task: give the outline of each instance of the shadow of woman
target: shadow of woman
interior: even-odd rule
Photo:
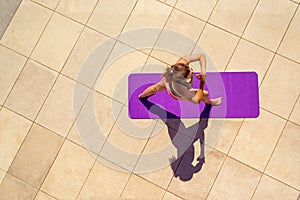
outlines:
[[[205,105],[204,109],[201,113],[199,117],[199,122],[187,128],[181,120],[179,116],[165,110],[159,106],[149,101],[148,98],[139,99],[145,107],[152,113],[156,115],[166,124],[168,129],[168,133],[173,145],[177,148],[177,158],[174,157],[170,158],[170,164],[176,178],[177,177],[183,181],[187,181],[191,180],[194,174],[199,172],[205,162],[204,144],[205,138],[204,131],[208,124],[209,115],[211,110],[211,105]],[[192,164],[194,160],[194,151],[195,153],[194,143],[200,140],[200,147],[201,151],[199,156],[197,159],[198,162],[195,166]],[[182,135],[189,136],[190,140],[182,140]]]

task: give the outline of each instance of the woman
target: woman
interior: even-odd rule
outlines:
[[[186,56],[182,57],[173,65],[169,68],[169,66],[163,74],[161,81],[151,86],[146,89],[140,94],[139,93],[139,98],[143,98],[165,90],[167,90],[170,95],[174,98],[178,100],[186,100],[196,104],[198,104],[202,101],[206,103],[206,104],[210,104],[214,106],[222,104],[222,97],[214,99],[210,99],[208,95],[208,91],[204,90],[204,86],[206,79],[206,58],[204,54],[193,54],[195,55]],[[199,61],[201,68],[201,73],[195,76],[200,80],[200,84],[198,89],[192,89],[193,82],[193,78],[194,70],[189,66],[190,62]]]

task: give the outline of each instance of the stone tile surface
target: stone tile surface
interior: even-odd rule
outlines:
[[[44,6],[50,9],[54,10],[57,6],[59,2],[59,0],[33,0],[33,1],[38,3],[39,4]]]
[[[21,2],[21,0],[4,0],[0,2],[0,6],[2,9],[0,15],[0,39],[1,39],[9,24],[19,6]]]
[[[297,5],[290,1],[279,0],[275,3],[271,0],[264,0],[260,1],[246,29],[245,33],[243,37],[251,41],[263,46],[268,49],[275,51],[278,47],[282,38],[295,11]]]
[[[53,85],[55,80],[58,75],[57,73],[35,62],[36,61],[29,60],[26,64],[23,71],[21,72],[20,76],[7,99],[5,106],[11,109],[32,120],[35,119],[45,100],[50,90]]]
[[[252,199],[255,200],[261,200],[266,199],[279,200],[283,199],[292,200],[297,199],[299,192],[294,189],[275,180],[269,177],[264,175],[261,180],[255,193]]]
[[[300,26],[299,22],[300,18],[300,14],[299,7],[297,11],[297,12],[293,19],[289,28],[279,48],[278,52],[298,62],[300,62],[300,59],[297,53],[300,49],[300,44],[296,41],[299,41],[300,37]]]
[[[41,191],[40,190],[35,198],[35,200],[54,200],[56,199],[52,197],[45,193]]]
[[[61,13],[71,18],[84,24],[86,23],[94,8],[97,2],[97,0],[87,0],[89,1],[83,0],[60,0],[60,1],[56,9],[56,11]]]
[[[3,200],[17,200],[21,199],[28,200],[32,200],[35,196],[38,191],[38,190],[27,184],[18,179],[11,175],[7,174],[2,182],[2,184],[0,184],[0,199]]]
[[[100,0],[91,16],[90,21],[89,19],[88,26],[89,26],[99,31],[112,37],[115,36],[120,33],[129,17],[131,12],[135,5],[137,1],[138,0],[117,1],[119,0],[106,0],[102,1],[101,2]]]
[[[240,35],[242,34],[245,28],[258,1],[256,0],[255,1],[251,0],[242,1],[234,0],[226,0],[224,1],[218,1],[218,2],[215,8],[209,21],[211,23],[227,30],[235,34]]]
[[[83,28],[83,26],[59,14],[54,14],[51,19],[45,30],[45,31],[34,50],[31,56],[31,58],[57,71],[61,70],[76,41],[78,38]]]
[[[202,34],[198,43],[207,53],[208,55],[212,60],[216,67],[216,69],[210,69],[213,71],[224,71],[231,55],[233,53],[234,49],[236,46],[239,38],[222,30],[211,25],[207,25],[204,30]]]
[[[265,168],[278,140],[285,125],[286,121],[272,114],[265,111],[261,110],[260,115],[257,119],[245,119],[245,120],[231,149],[229,155],[250,166],[263,172]]]
[[[14,17],[8,27],[6,31],[1,40],[2,44],[9,47],[22,54],[26,56],[30,55],[32,51],[44,29],[51,15],[51,11],[29,0],[24,0],[21,4]]]
[[[207,21],[216,4],[217,1],[215,0],[205,0],[200,2],[196,0],[186,1],[182,0],[178,0],[176,6],[177,9],[181,10],[199,18],[202,20]]]
[[[59,199],[75,199],[79,192],[88,174],[91,169],[95,159],[95,155],[93,155],[86,150],[66,140],[58,156],[50,170],[40,190],[42,190],[55,197]]]
[[[300,99],[298,96],[298,101],[297,101],[290,117],[290,120],[293,122],[298,124],[299,126],[300,124]]]
[[[147,58],[147,55],[138,51],[135,51],[131,48],[121,43],[117,43],[112,52],[110,56],[106,66],[102,71],[95,86],[97,91],[122,103],[126,102],[128,98],[128,75],[131,73],[137,73],[141,71],[142,67],[145,63]]]
[[[134,174],[133,173],[130,177],[128,182],[123,192],[122,191],[121,199],[138,199],[136,198],[145,199],[161,199],[163,196],[165,191],[161,188],[160,188],[145,180]]]
[[[67,135],[75,119],[73,109],[73,96],[74,92],[75,82],[70,79],[60,75],[57,80],[47,99],[40,112],[37,118],[37,123],[42,125],[56,133],[64,137]],[[78,86],[78,89],[81,91],[80,94],[82,98],[80,103],[82,104],[85,97],[86,97],[89,90],[83,86]]]
[[[174,177],[168,189],[168,190],[184,199],[206,199],[209,194],[209,191],[213,185],[213,184],[224,161],[225,157],[223,154],[215,151],[211,151],[207,157],[206,155],[205,162],[200,171],[193,174],[193,177],[187,181],[183,181],[178,178]],[[186,167],[182,167],[180,174],[182,173],[184,174],[189,171],[192,172]]]
[[[40,187],[57,155],[61,146],[63,142],[63,138],[35,124],[34,124],[15,158],[8,172],[13,175],[35,187],[38,188]]]
[[[125,172],[116,170],[118,167],[111,163],[109,164],[103,164],[100,159],[98,159],[91,172],[88,178],[86,183],[81,192],[78,199],[83,200],[88,199],[92,200],[103,199],[118,199],[122,192],[129,178],[130,173]],[[113,168],[110,166],[116,166]]]
[[[230,158],[227,158],[221,170],[211,191],[207,199],[210,200],[215,199],[219,199],[220,195],[224,199],[250,199],[256,187],[261,176],[261,173],[247,166],[246,166],[239,162]]]
[[[271,52],[251,43],[244,40],[241,40],[237,47],[237,48],[226,69],[226,71],[253,71],[257,73],[258,77],[259,85],[264,77],[274,55],[275,54]]]
[[[280,56],[276,56],[260,88],[260,105],[261,107],[270,111],[285,118],[288,118],[297,99],[300,92],[300,65],[286,59]],[[281,98],[284,96],[289,98]]]
[[[2,108],[0,112],[0,147],[0,156],[1,154],[0,167],[1,169],[7,171],[9,168],[12,162],[29,130],[32,122],[10,111],[5,108]]]
[[[14,84],[26,61],[26,58],[12,51],[5,47],[1,46],[0,47],[0,72],[1,70],[0,77],[0,83],[1,81],[0,90],[0,105],[4,105],[3,104]]]
[[[4,178],[6,174],[6,172],[2,170],[0,170],[0,186],[2,182],[2,181]]]
[[[94,69],[87,71],[86,75],[82,77],[78,77],[84,71],[81,71],[84,66],[84,62],[89,62],[87,60],[96,49],[99,46],[108,39],[108,38],[101,34],[91,29],[87,28],[85,28],[83,32],[68,59],[62,71],[62,73],[71,78],[78,81],[79,82],[88,86],[92,86],[92,85],[95,81],[97,74],[94,72],[99,70]],[[103,56],[103,63],[106,57],[105,55],[101,54],[103,52],[99,52],[99,56]],[[106,49],[105,47],[106,51],[108,51],[107,47]]]
[[[288,123],[284,130],[282,135],[277,146],[267,167],[266,172],[269,175],[299,190],[300,186],[299,175],[300,177],[300,172],[298,163],[300,159],[299,150],[300,144],[299,146],[300,141],[299,136],[300,130],[300,126],[290,123]]]

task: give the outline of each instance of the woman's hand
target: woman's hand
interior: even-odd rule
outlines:
[[[196,74],[197,79],[201,80],[199,81],[204,84],[206,80],[206,73],[205,75],[201,74]]]

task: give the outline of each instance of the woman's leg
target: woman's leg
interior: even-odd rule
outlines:
[[[206,103],[206,104],[210,104],[214,106],[220,105],[222,102],[222,97],[217,98],[213,99],[210,99],[208,95],[208,91],[204,90],[203,91],[202,101]]]
[[[160,92],[166,90],[166,89],[165,85],[162,85],[160,81],[159,83],[153,84],[155,85],[150,86],[146,89],[140,94],[139,95],[139,96],[137,97],[142,98],[153,95],[154,94],[157,92]]]

